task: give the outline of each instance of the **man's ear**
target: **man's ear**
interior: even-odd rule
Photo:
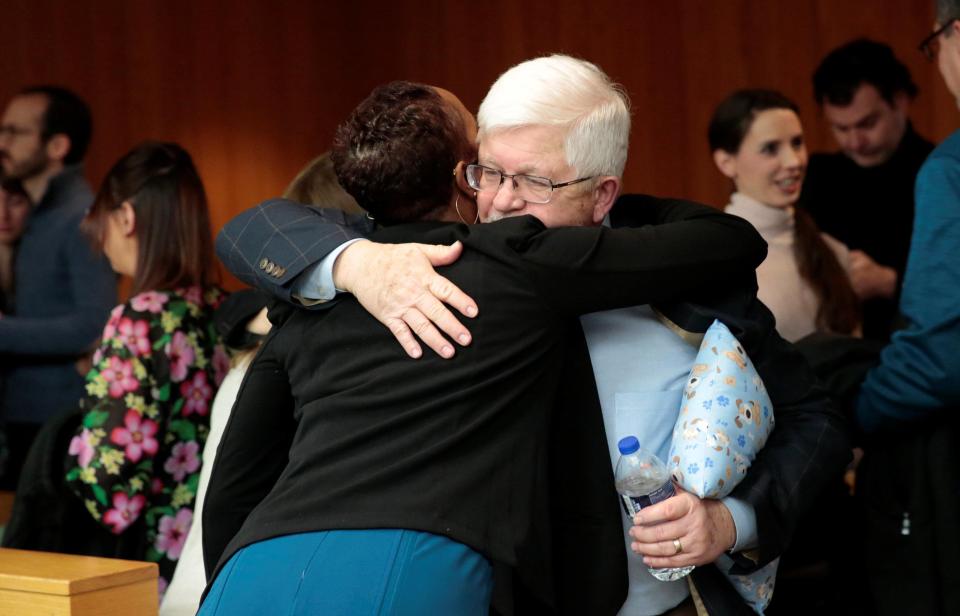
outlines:
[[[70,139],[66,134],[60,133],[56,133],[49,138],[45,145],[46,153],[48,157],[54,160],[62,162],[69,152],[71,145]]]
[[[893,107],[904,116],[908,116],[911,101],[909,95],[905,92],[901,91],[894,94],[893,101]]]
[[[721,149],[718,149],[713,152],[713,157],[715,164],[721,173],[733,181],[736,177],[737,166],[736,164],[736,157]]]
[[[607,215],[615,203],[621,188],[621,179],[615,176],[601,176],[593,191],[594,199],[594,205],[592,219],[595,224],[601,223]]]
[[[121,230],[125,236],[130,236],[134,234],[136,230],[136,213],[130,201],[124,201],[121,205],[117,213],[120,223]]]

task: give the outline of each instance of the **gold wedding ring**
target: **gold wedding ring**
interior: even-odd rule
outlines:
[[[674,555],[676,555],[682,553],[683,549],[683,547],[681,542],[679,538],[677,538],[673,540],[673,545],[675,549],[675,551]]]

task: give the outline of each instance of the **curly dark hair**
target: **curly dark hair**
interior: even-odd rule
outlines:
[[[396,81],[376,88],[337,129],[330,154],[339,183],[355,200],[381,224],[390,224],[437,218],[448,205],[453,193],[452,171],[470,149],[462,119],[431,86],[403,81]]]
[[[896,58],[889,45],[862,38],[845,44],[831,51],[820,64],[813,75],[814,96],[817,103],[822,106],[826,102],[834,105],[843,106],[849,105],[858,88],[863,84],[869,84],[875,87],[883,98],[892,105],[895,95],[902,92],[913,98],[917,95],[918,89],[907,67]]]

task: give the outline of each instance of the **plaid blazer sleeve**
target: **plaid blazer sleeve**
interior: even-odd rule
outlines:
[[[367,235],[372,229],[372,223],[363,217],[348,215],[338,209],[319,209],[282,199],[270,199],[241,213],[226,223],[216,237],[216,254],[227,269],[243,282],[290,303],[292,282],[308,267],[320,261],[330,252],[346,241]]]

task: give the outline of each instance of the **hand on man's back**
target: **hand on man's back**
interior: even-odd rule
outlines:
[[[471,334],[445,304],[454,308],[463,315],[472,318],[478,313],[476,303],[453,283],[435,272],[434,268],[455,262],[461,254],[463,246],[459,241],[450,246],[418,244],[381,244],[362,240],[351,245],[337,259],[333,269],[334,282],[338,288],[352,293],[366,310],[391,331],[410,357],[419,358],[423,353],[417,337],[443,358],[451,358],[455,353],[455,347],[444,334],[462,346],[471,343]]]

